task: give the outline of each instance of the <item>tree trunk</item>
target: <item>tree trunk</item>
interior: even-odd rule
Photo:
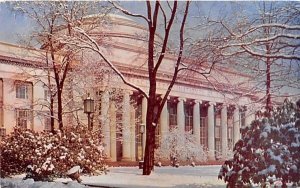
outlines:
[[[154,159],[152,153],[153,155],[155,144],[155,130],[156,126],[153,126],[154,114],[154,110],[156,98],[155,95],[156,83],[154,83],[150,88],[149,93],[150,93],[148,101],[147,111],[146,122],[146,143],[144,159],[143,171],[143,175],[150,175],[151,172],[153,168],[153,161]]]
[[[153,169],[153,156],[152,154],[154,150],[154,146],[153,141],[155,137],[155,128],[154,130],[151,122],[150,125],[151,123],[150,127],[148,122],[146,126],[151,128],[147,128],[146,144],[145,151],[144,160],[143,171],[143,175],[150,175],[150,174]]]
[[[269,117],[270,114],[272,110],[271,93],[271,75],[270,71],[271,73],[271,67],[270,60],[268,57],[266,63],[267,64],[266,73],[266,95],[267,97],[266,102],[266,106],[267,116]]]
[[[51,94],[50,99],[50,114],[51,118],[50,119],[51,131],[54,135],[55,134],[54,119],[54,100],[51,93],[49,94]]]
[[[62,132],[63,125],[62,110],[62,91],[61,87],[58,87],[57,95],[58,105],[58,115],[57,113],[58,117],[59,128]]]
[[[272,110],[271,93],[271,59],[268,57],[266,60],[266,98],[267,96],[266,101],[266,117],[270,117],[271,112]],[[266,44],[266,48],[267,54],[270,54],[270,44]]]
[[[56,133],[55,131],[54,112],[54,96],[53,91],[51,85],[51,74],[49,70],[47,72],[48,88],[48,90],[50,94],[50,108],[49,106],[50,112],[50,121],[51,131],[54,135]],[[49,66],[48,58],[48,54],[46,51],[46,55],[47,69]],[[52,60],[53,62],[53,59]]]

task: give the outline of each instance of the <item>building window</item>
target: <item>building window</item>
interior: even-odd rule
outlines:
[[[140,131],[140,127],[142,123],[142,98],[138,96],[136,96],[135,101],[135,105],[134,103],[135,109],[135,122],[136,130],[135,128],[136,134],[136,160],[141,160],[142,158],[142,149],[141,142],[142,144],[142,139]]]
[[[17,83],[16,86],[16,98],[23,99],[28,99],[29,89],[29,85],[25,83]]]
[[[45,130],[47,131],[51,131],[51,119],[50,112],[46,112],[46,116],[45,114],[44,119]]]
[[[185,106],[184,105],[185,119],[185,131],[188,132],[193,131],[193,106],[188,102],[184,104]]]
[[[0,127],[1,127],[5,126],[3,124],[3,80],[4,79],[0,78]]]
[[[231,115],[228,116],[228,122],[227,120],[228,124],[228,130],[227,128],[228,134],[227,132],[228,136],[228,148],[232,150],[233,148],[233,116]]]
[[[203,102],[200,106],[200,142],[202,146],[203,146],[206,151],[208,147],[208,117],[207,119],[208,113],[208,107],[207,103]]]
[[[155,129],[155,148],[158,148],[160,145],[160,138],[161,140],[160,132],[160,128],[161,130],[160,126],[159,121],[160,123],[160,119],[159,119]],[[154,113],[155,117],[157,115],[158,107],[159,106],[155,106],[154,109]]]
[[[161,142],[160,129],[160,125],[159,122],[156,126],[155,133],[155,148],[158,148],[161,144],[160,140]]]
[[[137,156],[137,160],[141,160],[142,158],[142,144],[141,146],[142,141],[142,137],[140,131],[140,127],[142,123],[142,104],[140,103],[138,103],[136,107],[135,113],[136,123],[136,146],[137,152],[136,150]]]
[[[171,130],[175,128],[176,126],[177,128],[177,103],[168,101],[167,105],[169,114],[169,129]]]
[[[218,158],[221,154],[222,149],[221,146],[221,110],[216,107],[215,114],[215,142],[216,158]]]
[[[244,110],[240,111],[241,127],[242,127],[246,126],[246,120],[245,122],[246,118],[246,115]]]
[[[4,127],[0,127],[0,137],[5,137],[6,135],[6,129]]]
[[[207,117],[201,117],[200,120],[200,144],[205,148],[203,149],[207,149],[208,147],[208,139],[207,134],[208,136],[208,122]]]
[[[3,108],[1,100],[0,103],[0,127],[3,127],[4,126],[3,121]]]
[[[17,127],[24,128],[22,129],[27,129],[30,121],[31,115],[31,114],[30,110],[26,109],[17,109],[16,112],[17,117],[16,119]]]
[[[48,101],[50,98],[50,90],[47,88],[45,88],[44,91],[44,100]]]

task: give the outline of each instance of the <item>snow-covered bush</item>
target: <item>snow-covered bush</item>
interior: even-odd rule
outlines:
[[[241,129],[242,138],[235,144],[234,151],[234,157],[231,159],[226,161],[220,170],[219,177],[228,183],[229,187],[235,187],[254,183],[264,185],[274,182],[274,179],[282,181],[282,187],[286,187],[287,182],[295,183],[299,183],[300,179],[300,101],[298,101],[296,105],[286,100],[283,106],[273,111],[271,118],[253,121],[250,126]]]
[[[221,161],[227,160],[233,157],[233,152],[229,147],[224,150],[218,151],[215,150],[216,156],[217,156],[216,159],[219,160],[223,160]]]
[[[79,126],[72,127],[67,127],[64,132],[57,132],[57,134],[53,134],[49,132],[45,132],[37,133],[30,130],[24,130],[15,128],[14,132],[1,140],[1,177],[5,177],[13,175],[27,172],[27,177],[33,178],[36,180],[50,180],[54,177],[59,177],[64,176],[67,171],[72,167],[78,165],[83,169],[82,173],[95,173],[105,171],[105,166],[103,163],[103,147],[101,141],[101,135],[96,132],[91,132]]]
[[[162,138],[161,139],[161,144],[159,148],[155,150],[155,157],[157,161],[164,160],[169,160],[173,157],[176,157],[178,160],[183,161],[203,161],[207,160],[207,154],[204,150],[202,146],[200,146],[196,143],[196,139],[194,135],[190,132],[181,133],[179,129],[177,128],[173,128],[169,133],[169,134]]]

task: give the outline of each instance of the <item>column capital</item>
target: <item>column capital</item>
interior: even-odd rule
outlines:
[[[197,103],[202,104],[202,100],[194,99],[194,103]]]
[[[231,105],[238,109],[240,108],[240,105],[238,104],[233,104]]]
[[[216,106],[216,102],[209,101],[208,103],[211,107],[211,105]]]
[[[123,94],[127,94],[132,95],[133,93],[133,91],[131,90],[125,89],[124,91],[123,89]]]
[[[180,101],[186,102],[186,98],[178,97],[177,100]]]
[[[248,107],[243,105],[238,107],[241,107],[239,108],[241,112],[244,112],[248,110],[247,108]]]
[[[163,99],[164,95],[165,94],[158,94],[161,99]],[[171,98],[171,96],[169,94],[167,97],[167,100],[170,100]]]
[[[234,111],[240,108],[236,105],[232,104],[231,104],[229,105],[228,106],[228,110],[230,111]]]

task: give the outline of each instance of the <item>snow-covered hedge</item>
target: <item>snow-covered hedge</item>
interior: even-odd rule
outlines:
[[[82,127],[78,126],[73,127],[69,127],[63,132],[57,132],[57,134],[53,134],[49,132],[45,132],[37,133],[30,130],[24,130],[15,128],[14,132],[1,140],[1,154],[0,158],[1,164],[1,177],[7,177],[13,175],[27,172],[29,177],[33,178],[36,180],[50,180],[54,177],[59,177],[64,176],[67,171],[72,167],[76,165],[80,165],[84,173],[96,173],[105,170],[105,166],[103,163],[103,147],[101,141],[101,134],[88,131]]]
[[[253,121],[250,126],[241,129],[242,138],[235,144],[234,151],[234,157],[231,159],[226,161],[220,170],[219,177],[228,183],[229,187],[235,187],[254,183],[264,185],[267,183],[273,184],[274,180],[282,182],[282,187],[286,187],[287,182],[295,183],[299,183],[300,179],[300,101],[298,101],[296,105],[288,101],[285,101],[283,107],[276,109],[273,113],[271,118]]]
[[[169,160],[173,157],[181,161],[206,161],[207,159],[207,153],[202,147],[197,144],[195,136],[191,132],[187,132],[183,133],[177,128],[175,128],[170,131],[168,135],[162,138],[161,139],[161,144],[159,148],[155,150],[155,155],[156,161],[165,160]]]

